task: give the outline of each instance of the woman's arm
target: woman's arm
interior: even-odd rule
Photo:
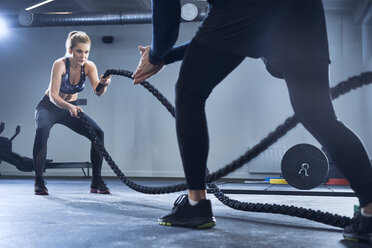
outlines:
[[[107,90],[107,86],[111,83],[111,74],[110,76],[106,78],[102,78],[103,75],[102,74],[100,80],[98,77],[98,73],[96,65],[91,61],[88,61],[86,64],[88,70],[87,74],[92,87],[96,95],[99,96],[103,95],[106,91]],[[102,85],[101,89],[97,92],[95,89],[97,88],[98,84],[102,84]]]

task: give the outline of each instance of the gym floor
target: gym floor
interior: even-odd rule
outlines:
[[[276,214],[256,213],[233,210],[223,205],[212,195],[208,193],[208,198],[212,200],[213,208],[217,223],[216,228],[205,230],[198,230],[176,227],[159,226],[156,219],[170,211],[176,198],[181,192],[163,195],[147,195],[135,192],[116,179],[107,179],[112,195],[89,194],[90,179],[46,178],[50,196],[37,196],[33,194],[33,178],[14,178],[0,177],[0,247],[35,247],[39,248],[48,247],[159,247],[248,247],[252,248],[279,247],[310,247],[325,248],[352,247],[361,248],[370,246],[366,244],[349,242],[342,239],[342,229],[299,218]],[[353,197],[276,195],[230,194],[231,198],[243,201],[292,205],[304,207],[352,217],[357,198]],[[267,189],[267,186],[241,182],[220,184],[220,189]],[[135,181],[141,184],[155,186],[174,184],[181,181],[159,180],[141,180]],[[342,186],[321,189],[322,191],[351,192],[349,188]],[[286,191],[296,190],[287,185],[277,185],[278,189]]]

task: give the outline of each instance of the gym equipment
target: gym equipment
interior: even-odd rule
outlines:
[[[288,184],[288,182],[284,179],[270,179],[269,183],[272,184]]]
[[[5,127],[5,125],[2,121],[0,124],[0,134],[1,134]]]
[[[20,126],[17,126],[16,129],[15,134],[9,139],[5,137],[0,137],[0,162],[5,161],[11,164],[15,165],[18,170],[24,171],[28,172],[33,171],[33,164],[32,159],[25,157],[19,155],[19,154],[12,152],[12,142],[15,137],[20,133]],[[5,128],[5,124],[2,121],[1,126],[2,132]]]
[[[33,161],[32,159],[18,154],[12,151],[12,142],[15,137],[20,133],[21,129],[19,125],[16,128],[15,134],[9,139],[5,137],[0,137],[0,165],[2,161],[4,161],[15,166],[18,170],[26,172],[30,172],[34,171]],[[50,159],[47,159],[46,162],[45,169],[50,169],[73,168],[81,168],[84,175],[84,177],[90,177],[90,168],[92,168],[91,163],[87,162],[54,162]],[[5,126],[3,121],[0,126],[0,130],[4,130]],[[84,172],[86,168],[87,172]]]
[[[0,137],[0,165],[2,161],[4,161],[15,166],[18,170],[26,172],[30,172],[34,171],[33,161],[32,159],[18,154],[12,151],[12,142],[16,136],[20,133],[21,127],[18,125],[16,128],[15,134],[9,139],[5,137]],[[81,168],[83,173],[84,177],[90,177],[90,170],[92,166],[90,162],[55,162],[51,159],[47,159],[46,162],[45,169],[51,169],[74,168]],[[87,99],[77,99],[77,105],[87,105]],[[0,134],[6,128],[4,122],[0,122]]]
[[[325,181],[328,174],[329,167],[328,160],[326,156],[321,150],[314,146],[309,144],[298,144],[288,149],[284,155],[281,162],[281,170],[283,176],[290,185],[298,189],[304,190],[308,190],[314,188],[318,186]]]

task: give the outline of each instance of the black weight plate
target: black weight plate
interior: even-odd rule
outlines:
[[[281,170],[283,176],[290,185],[296,188],[306,190],[314,188],[318,186],[325,181],[325,179],[327,176],[329,167],[327,157],[321,150],[314,146],[309,144],[299,144],[294,146],[287,150],[282,159],[281,164]]]

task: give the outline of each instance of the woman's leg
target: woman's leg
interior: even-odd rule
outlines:
[[[372,203],[372,169],[370,160],[365,148],[359,138],[347,127],[341,122],[337,118],[334,111],[330,95],[328,75],[328,62],[320,60],[305,60],[285,65],[281,65],[288,88],[291,102],[297,118],[312,135],[318,140],[321,145],[325,147],[335,164],[350,183],[352,188],[355,192],[359,199],[362,208]]]
[[[41,108],[41,109],[36,110],[35,118],[36,132],[33,149],[33,158],[36,180],[43,180],[43,173],[45,169],[45,165],[47,152],[47,141],[49,137],[50,131],[55,122],[55,114],[51,110]]]
[[[205,198],[202,193],[206,188],[205,176],[206,166],[209,147],[209,141],[207,123],[205,112],[205,104],[206,100],[216,85],[220,82],[243,61],[244,57],[212,48],[193,40],[190,44],[183,60],[178,81],[176,85],[176,128],[179,147],[186,179],[188,186],[190,199],[197,200],[201,198]]]
[[[64,117],[60,119],[59,123],[60,123],[66,126],[75,132],[81,135],[82,135],[92,141],[92,140],[90,139],[88,131],[85,127],[83,123],[77,118],[71,117],[71,116],[67,110]],[[90,152],[90,156],[92,165],[93,175],[93,180],[102,180],[101,175],[101,170],[102,166],[103,158],[101,154],[96,148],[92,142],[91,145]],[[100,127],[87,115],[85,115],[89,123],[93,128],[99,139],[104,143],[104,133]]]
[[[48,195],[48,190],[45,185],[46,183],[43,177],[43,173],[45,169],[46,158],[47,152],[47,142],[51,129],[55,122],[58,117],[58,113],[54,111],[44,108],[40,108],[36,110],[35,118],[36,128],[36,132],[33,149],[33,161],[35,173],[35,181],[34,190],[36,195]]]

